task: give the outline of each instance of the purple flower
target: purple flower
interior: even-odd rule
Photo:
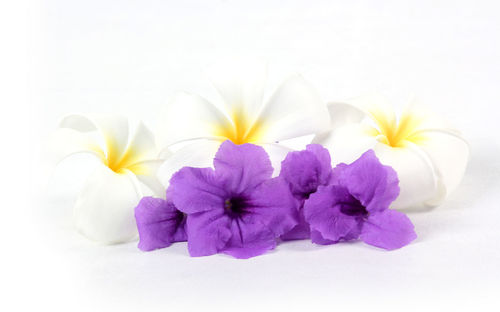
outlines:
[[[294,227],[297,223],[296,203],[285,181],[281,178],[271,178],[273,170],[268,156],[262,147],[250,144],[236,145],[230,141],[225,141],[220,147],[214,159],[214,169],[185,167],[171,177],[167,195],[180,210],[187,214],[188,249],[191,256],[204,256],[222,252],[238,258],[247,258],[256,256],[275,248],[277,238]]]
[[[135,216],[140,239],[139,241],[138,248],[144,251],[149,251],[160,248],[168,247],[173,243],[187,240],[185,229],[185,217],[183,213],[176,209],[173,203],[159,198],[147,197],[143,197],[135,209]]]
[[[316,192],[319,186],[328,184],[330,180],[332,171],[330,154],[327,149],[317,144],[310,144],[302,151],[290,152],[282,162],[280,175],[289,185],[291,191],[298,202],[299,224],[290,231],[281,237],[284,240],[305,239],[310,237],[310,231],[309,226],[304,217],[303,210],[304,203],[312,194]]]
[[[408,244],[416,238],[413,225],[409,219],[403,213],[388,209],[389,205],[397,198],[399,191],[397,174],[391,167],[382,165],[377,158],[372,150],[362,155],[359,159],[349,165],[343,164],[338,165],[333,171],[331,184],[324,186],[320,186],[317,191],[304,203],[304,214],[311,227],[311,238],[314,243],[321,244],[331,244],[343,240],[351,240],[360,238],[364,242],[371,245],[389,250],[400,248]]]

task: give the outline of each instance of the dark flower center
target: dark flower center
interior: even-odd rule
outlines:
[[[365,216],[369,213],[368,212],[364,206],[355,198],[351,196],[351,197],[348,201],[340,203],[340,211],[344,214],[350,216]]]
[[[235,217],[242,215],[245,211],[245,199],[240,197],[232,197],[234,198],[226,199],[224,204],[224,208],[227,214],[228,214]]]
[[[175,220],[176,220],[178,225],[179,225],[185,222],[187,217],[188,216],[184,213],[178,210],[177,209],[175,216]]]

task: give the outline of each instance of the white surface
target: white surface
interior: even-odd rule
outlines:
[[[38,165],[32,166],[33,200],[31,206],[15,193],[2,210],[8,214],[2,218],[5,243],[2,280],[7,292],[0,304],[10,308],[1,310],[104,311],[141,311],[145,308],[168,311],[201,310],[266,311],[272,307],[277,310],[332,311],[341,310],[459,310],[492,311],[500,309],[500,225],[500,149],[499,145],[500,7],[496,1],[250,1],[244,4],[234,1],[34,1],[28,9],[29,17],[18,20],[8,13],[4,29],[21,32],[15,25],[23,24],[28,33],[29,78],[33,136],[30,158],[36,161],[39,155],[34,153],[62,115],[71,112],[99,112],[116,111],[143,119],[154,127],[157,113],[177,88],[204,94],[210,90],[208,83],[200,73],[200,67],[226,55],[252,54],[267,59],[276,67],[295,69],[316,85],[324,100],[340,100],[374,90],[382,91],[401,105],[412,91],[443,113],[462,130],[471,143],[472,155],[463,183],[444,205],[432,211],[410,214],[419,236],[414,243],[398,251],[386,252],[358,243],[319,247],[304,241],[281,244],[275,252],[246,261],[237,260],[221,255],[202,258],[189,258],[184,244],[149,253],[140,252],[133,243],[108,247],[92,244],[74,232],[71,223],[71,208],[86,170],[72,168],[73,162],[64,163],[56,172],[47,188],[39,188],[43,178]],[[19,100],[6,80],[7,96]],[[15,137],[13,149],[25,138]]]

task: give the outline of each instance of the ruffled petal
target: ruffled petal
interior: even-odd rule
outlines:
[[[385,210],[399,196],[398,178],[396,173],[392,167],[382,165],[376,156],[373,150],[369,150],[363,154],[360,158],[351,164],[347,165],[340,165],[335,168],[333,174],[334,182],[346,187],[351,195],[358,199],[368,212],[376,212]]]
[[[398,211],[392,210],[389,209],[377,214],[370,215],[367,221],[364,222],[360,236],[361,240],[370,245],[389,250],[398,249],[412,242],[417,236],[414,230],[414,226],[406,215]]]
[[[174,152],[168,157],[165,160],[158,170],[157,174],[160,181],[165,188],[169,186],[169,181],[173,174],[185,166],[204,168],[208,167],[212,167],[214,157],[221,143],[220,141],[212,140],[196,140]]]
[[[326,104],[321,99],[314,88],[299,75],[294,75],[284,82],[276,91],[272,96],[260,115],[258,127],[262,129],[259,141],[269,143],[293,138],[326,131],[330,125],[329,113]]]
[[[250,126],[256,119],[262,107],[267,74],[267,65],[263,62],[256,60],[243,60],[227,61],[216,64],[206,69],[206,74],[219,93],[223,100],[223,108],[226,114],[232,118],[235,116],[245,116],[245,120],[241,120],[246,126]]]
[[[196,213],[188,215],[187,222],[188,250],[191,256],[195,257],[204,256],[215,254],[224,249],[232,234],[230,227],[230,218],[224,214],[224,209],[213,209],[215,210],[205,211],[200,213]]]
[[[328,245],[338,243],[338,241],[335,241],[323,238],[323,237],[319,231],[313,230],[312,230],[310,235],[312,243],[322,245]]]
[[[143,197],[135,209],[135,216],[140,239],[139,240],[138,248],[144,251],[147,251],[170,246],[173,242],[186,241],[187,237],[185,231],[185,219],[182,213],[176,209],[173,203],[167,201],[159,198],[149,197]]]
[[[351,196],[345,188],[333,185],[319,187],[318,191],[312,195],[304,204],[304,213],[306,221],[310,223],[311,232],[316,231],[320,233],[322,238],[329,240],[333,243],[342,239],[347,240],[356,238],[360,231],[361,223],[359,219],[354,217],[343,214],[340,209],[343,204],[351,200]]]
[[[168,199],[172,201],[177,208],[181,211],[189,214],[211,210],[224,211],[225,200],[229,197],[224,187],[223,183],[215,174],[214,170],[210,168],[200,168],[184,167],[172,176],[171,182],[166,195]]]
[[[134,217],[134,209],[142,195],[133,174],[129,172],[122,174],[117,174],[104,165],[99,165],[97,169],[90,175],[85,185],[77,198],[74,209],[74,219],[77,230],[90,239],[109,244],[129,241],[137,236],[137,230]]]
[[[251,222],[247,223],[245,218],[235,218],[231,220],[231,227],[232,237],[221,251],[236,258],[245,259],[257,256],[275,248],[277,243],[273,232],[261,224],[256,224]]]
[[[308,223],[305,219],[304,213],[303,210],[303,201],[298,211],[298,224],[289,231],[282,235],[280,238],[285,241],[290,240],[295,240],[306,239],[310,237],[310,227]]]
[[[274,233],[276,238],[289,231],[298,224],[298,215],[297,202],[293,197],[285,181],[281,177],[276,177],[265,181],[258,186],[249,194],[245,194],[247,197],[245,210],[251,215],[255,223],[259,223],[263,225]]]
[[[159,145],[163,148],[182,141],[203,138],[212,138],[227,135],[227,131],[232,132],[233,126],[225,115],[211,103],[199,96],[183,92],[176,95],[174,99],[166,105],[161,115],[161,121],[159,139]]]
[[[222,143],[214,159],[214,165],[216,173],[221,179],[225,181],[224,189],[234,192],[234,194],[240,194],[248,189],[252,189],[267,179],[271,177],[273,170],[269,157],[263,148],[259,146],[250,144],[237,145],[228,140]]]
[[[439,203],[458,186],[464,175],[469,156],[469,147],[465,140],[458,134],[452,132],[440,130],[426,130],[421,132],[427,137],[419,146],[427,155],[435,168],[439,183],[443,188],[443,192],[436,194],[438,195],[434,198],[426,203],[430,205],[435,205]]]
[[[304,151],[290,152],[282,163],[280,175],[282,177],[289,183],[292,193],[298,198],[303,199],[307,197],[316,190],[319,185],[324,185],[329,181],[332,169],[331,166],[331,162],[328,150],[317,144],[310,144]]]

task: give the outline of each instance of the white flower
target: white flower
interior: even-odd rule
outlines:
[[[237,144],[250,143],[263,146],[269,154],[274,168],[279,171],[280,162],[290,149],[278,144],[280,141],[314,134],[329,128],[329,116],[327,107],[311,85],[298,75],[291,76],[277,88],[267,101],[264,101],[264,88],[266,84],[267,69],[265,64],[258,62],[249,62],[243,65],[233,66],[229,64],[225,67],[217,66],[206,71],[222,99],[214,105],[198,95],[179,93],[167,107],[162,117],[162,132],[169,137],[161,141],[161,146],[169,147],[182,141],[186,144],[165,161],[159,171],[159,179],[166,187],[172,174],[184,166],[203,167],[210,167],[214,156],[221,142],[229,139]]]
[[[330,103],[329,108],[332,122],[330,131],[316,136],[313,142],[322,144],[329,148],[332,154],[332,158],[335,163],[343,162],[348,163],[352,162],[368,149],[373,149],[383,164],[392,166],[397,172],[400,180],[400,194],[397,200],[393,203],[392,207],[397,209],[412,208],[420,208],[439,205],[458,185],[463,176],[469,156],[469,147],[458,131],[451,128],[442,120],[414,100],[409,104],[398,118],[386,99],[378,95],[357,98],[343,103]]]
[[[76,201],[74,208],[74,221],[78,231],[90,239],[104,243],[116,243],[128,241],[136,237],[137,233],[134,215],[134,209],[140,199],[144,195],[155,194],[161,196],[163,188],[156,178],[156,172],[163,160],[158,159],[153,134],[140,122],[133,135],[129,139],[129,124],[126,118],[114,116],[95,116],[69,115],[62,120],[52,139],[52,157],[58,162],[67,157],[76,153],[88,153],[96,157],[100,160],[98,167],[90,174]]]

